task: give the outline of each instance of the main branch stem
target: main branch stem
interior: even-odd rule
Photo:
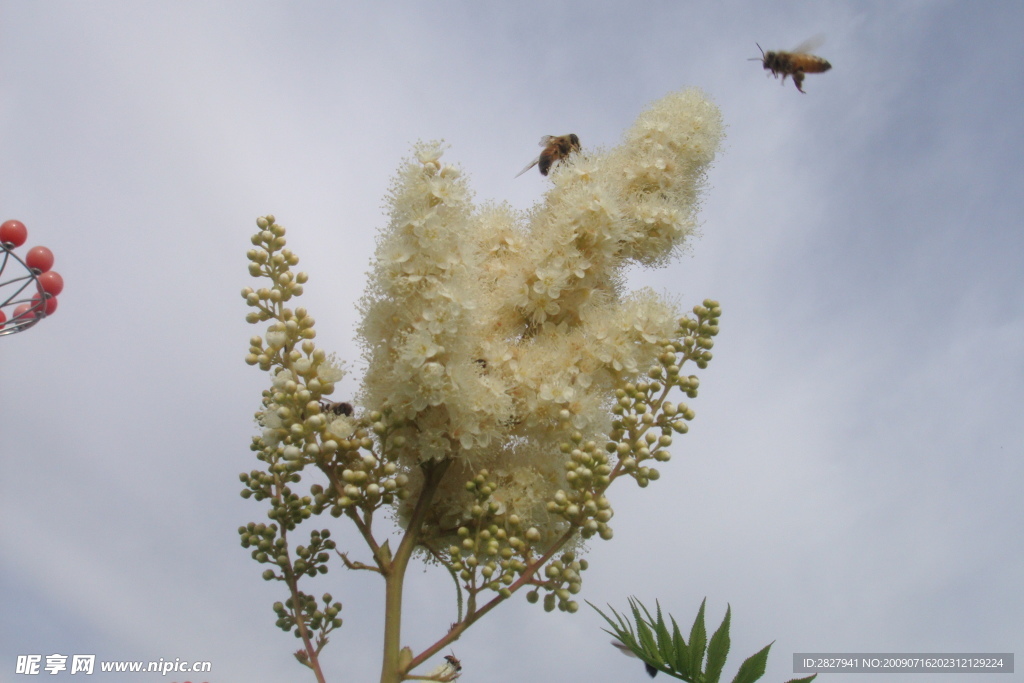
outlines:
[[[413,551],[418,542],[420,530],[436,491],[450,464],[451,460],[427,462],[422,467],[425,480],[417,502],[402,540],[392,558],[379,558],[386,584],[385,625],[381,683],[402,683],[404,672],[400,661],[401,643],[401,625],[404,578]]]

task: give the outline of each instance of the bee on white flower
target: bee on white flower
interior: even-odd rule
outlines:
[[[519,177],[535,166],[538,166],[541,174],[547,176],[553,164],[567,157],[572,153],[580,151],[581,147],[578,136],[573,134],[558,136],[547,135],[542,137],[539,144],[544,148],[540,155],[514,177]]]
[[[339,416],[351,416],[353,413],[353,407],[350,403],[344,402],[333,402],[325,400],[320,400],[320,406],[322,411],[328,413],[332,413]]]
[[[437,667],[427,675],[427,679],[442,682],[449,682],[457,680],[461,675],[462,666],[460,661],[452,654],[444,656],[445,662]]]

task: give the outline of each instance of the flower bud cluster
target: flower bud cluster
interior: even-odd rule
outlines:
[[[277,524],[250,523],[238,528],[242,548],[252,548],[251,555],[258,563],[276,565],[280,571],[269,569],[264,571],[263,578],[268,581],[275,580],[288,582],[293,587],[295,579],[304,574],[311,577],[328,572],[326,564],[335,545],[328,529],[311,531],[309,546],[298,545],[295,552],[298,557],[293,564],[289,559],[287,542],[283,534],[279,536]],[[319,639],[324,640],[330,631],[341,626],[342,621],[338,616],[342,608],[341,602],[332,603],[332,597],[328,594],[323,595],[324,609],[318,609],[315,599],[298,591],[302,609],[295,611],[293,598],[289,598],[286,603],[276,602],[273,608],[278,617],[277,626],[286,631],[293,630],[297,638],[302,636],[296,620],[301,616],[307,628],[319,632]]]
[[[295,550],[295,554],[299,557],[292,563],[292,570],[296,576],[304,574],[314,578],[317,574],[326,574],[328,570],[326,564],[330,558],[329,551],[336,548],[335,542],[329,538],[331,533],[327,528],[321,531],[313,530],[310,535],[310,542],[308,546],[298,545]]]
[[[392,430],[385,414],[375,411],[368,415],[369,428],[358,428],[347,437],[328,441],[323,444],[333,455],[326,466],[334,488],[331,492],[318,485],[311,487],[314,513],[319,514],[329,508],[333,517],[340,517],[347,508],[356,507],[369,511],[409,497],[409,476],[392,460],[374,453],[375,440],[370,435],[371,431],[382,446],[381,453],[387,454],[386,445],[393,442],[401,442],[402,436],[388,439]]]
[[[566,552],[558,559],[550,561],[543,567],[538,566],[547,552],[544,546],[550,542],[536,526],[529,526],[516,514],[506,514],[492,496],[497,491],[498,483],[486,469],[465,484],[465,489],[473,495],[476,502],[470,509],[471,520],[457,528],[458,544],[448,547],[450,565],[471,592],[488,588],[506,599],[512,595],[511,585],[528,572],[537,572],[528,580],[534,587],[528,596],[529,602],[537,602],[541,590],[546,592],[544,607],[549,611],[557,607],[562,611],[575,612],[579,605],[569,598],[581,590],[582,581],[580,573],[587,568],[587,562],[576,558],[574,552]],[[606,515],[610,520],[610,509],[604,500]]]
[[[312,500],[310,496],[300,496],[292,491],[285,483],[278,480],[270,473],[254,470],[249,473],[241,473],[238,478],[248,487],[241,492],[243,499],[253,497],[257,500],[269,499],[271,508],[266,514],[269,518],[281,524],[284,529],[291,530],[304,520],[310,517]],[[288,476],[287,481],[296,482],[300,479],[298,474]]]
[[[273,495],[273,487],[275,483],[275,479],[273,475],[257,470],[253,470],[249,473],[240,473],[239,480],[248,487],[242,490],[241,496],[246,499],[253,498],[258,502]],[[251,449],[259,451],[258,439],[255,439]]]
[[[282,475],[300,471],[308,464],[321,461],[339,447],[323,436],[334,421],[322,413],[321,400],[333,392],[336,384],[344,375],[344,370],[311,340],[316,336],[314,318],[302,307],[292,310],[282,305],[302,292],[302,285],[309,278],[303,273],[293,274],[290,268],[298,263],[298,257],[285,247],[285,228],[275,223],[273,215],[256,220],[260,230],[250,240],[258,247],[248,251],[251,275],[269,277],[272,287],[255,290],[248,286],[241,294],[255,310],[246,317],[250,323],[273,320],[267,329],[266,338],[252,336],[246,362],[273,374],[272,388],[264,393],[264,410],[256,417],[264,428],[263,438],[255,440],[253,446],[270,465],[269,472]]]
[[[594,441],[584,441],[582,433],[576,432],[570,436],[570,442],[560,444],[560,451],[567,456],[564,464],[569,491],[559,489],[547,504],[548,512],[562,517],[572,525],[580,528],[582,537],[588,539],[596,535],[605,540],[610,540],[614,533],[608,523],[614,514],[609,500],[603,494],[611,482],[612,468],[609,463],[608,454],[602,451]]]
[[[250,274],[254,277],[269,277],[273,286],[256,290],[249,287],[243,289],[242,294],[248,305],[256,309],[246,317],[248,322],[255,323],[278,317],[281,308],[281,304],[302,293],[304,284],[308,278],[305,273],[292,274],[290,267],[298,264],[299,258],[285,247],[285,229],[276,223],[273,215],[258,218],[257,224],[260,229],[250,240],[255,247],[247,252]]]
[[[278,536],[278,526],[274,524],[268,524],[250,522],[247,526],[239,527],[238,532],[241,538],[241,544],[243,548],[253,548],[251,555],[253,559],[262,564],[275,564],[282,568],[288,567],[287,544],[284,538]],[[264,580],[283,579],[283,575],[279,575],[273,569],[266,569],[263,574]]]
[[[288,308],[281,308],[276,315],[278,321],[268,326],[266,344],[260,336],[253,336],[250,340],[250,348],[245,360],[248,365],[258,365],[263,371],[269,371],[275,364],[288,366],[303,357],[291,349],[301,341],[315,337],[315,321],[303,307],[293,311]]]
[[[531,603],[538,602],[541,590],[546,591],[543,602],[544,610],[550,612],[557,608],[561,611],[572,613],[578,612],[579,604],[570,597],[579,593],[582,585],[581,572],[588,568],[588,562],[584,559],[577,559],[576,554],[572,552],[566,552],[557,560],[550,562],[544,570],[545,580],[535,588],[527,593],[527,600]]]
[[[683,336],[681,342],[681,351],[685,360],[693,360],[699,368],[705,369],[712,357],[713,337],[719,333],[719,318],[722,311],[718,302],[707,298],[702,304],[693,308],[696,319],[686,318],[680,319],[680,326]]]
[[[498,486],[487,470],[481,470],[476,476],[465,484],[466,490],[474,496],[475,502],[470,509],[471,520],[457,528],[458,545],[451,545],[448,549],[452,568],[471,589],[487,588],[507,598],[511,596],[510,585],[527,570],[534,542],[540,540],[540,534],[535,527],[526,528],[517,514],[500,515],[501,506],[490,498]]]
[[[270,472],[281,474],[299,472],[309,463],[321,463],[339,448],[339,443],[329,438],[328,431],[342,431],[347,437],[352,430],[351,421],[347,423],[349,429],[335,428],[333,415],[324,413],[319,400],[328,392],[333,392],[333,382],[320,380],[319,375],[338,370],[327,363],[323,352],[308,342],[309,353],[293,349],[286,354],[288,364],[292,369],[281,366],[274,376],[272,388],[264,393],[264,410],[256,416],[264,429],[262,438],[254,442],[254,446],[263,452],[265,461],[271,464]]]
[[[314,597],[298,591],[300,608],[296,611],[294,598],[290,598],[283,603],[279,602],[274,603],[273,608],[277,617],[276,625],[285,632],[292,631],[296,638],[303,637],[296,625],[296,615],[301,614],[304,622],[308,628],[314,631],[319,631],[318,640],[325,643],[327,633],[342,626],[342,620],[338,615],[343,607],[340,602],[332,602],[333,596],[329,593],[325,593],[322,597],[324,605],[323,609],[318,608],[317,601]]]
[[[665,341],[657,361],[647,372],[648,381],[631,382],[616,390],[615,419],[606,450],[617,455],[618,463],[610,478],[625,474],[634,478],[642,488],[660,477],[660,472],[650,463],[668,461],[671,457],[668,447],[673,444],[672,433],[685,434],[689,430],[688,422],[694,419],[696,413],[685,403],[676,403],[665,400],[672,388],[678,388],[690,398],[698,396],[699,379],[694,375],[681,375],[681,367],[690,360],[703,370],[712,358],[713,337],[718,334],[721,309],[717,301],[708,299],[693,308],[695,318],[684,317],[680,319],[677,339]]]
[[[272,387],[264,393],[264,410],[256,416],[264,430],[261,438],[254,439],[252,447],[269,466],[266,473],[254,472],[240,476],[248,488],[242,492],[243,497],[270,498],[273,504],[269,516],[290,528],[297,522],[328,509],[336,517],[346,509],[355,505],[368,511],[407,497],[409,479],[391,459],[375,453],[375,446],[401,447],[405,437],[392,435],[387,418],[377,411],[361,418],[353,417],[351,406],[337,410],[325,401],[345,373],[338,363],[313,343],[315,321],[304,308],[288,309],[281,304],[302,293],[305,274],[293,275],[288,268],[298,263],[298,257],[284,248],[286,231],[270,215],[256,221],[261,229],[251,240],[258,248],[249,251],[251,274],[271,278],[271,288],[256,290],[247,287],[242,294],[256,311],[249,316],[250,323],[273,319],[265,338],[252,336],[246,361],[272,373]],[[299,472],[312,463],[327,474],[329,486],[313,485],[309,496],[299,497],[279,490],[283,483],[299,481]]]

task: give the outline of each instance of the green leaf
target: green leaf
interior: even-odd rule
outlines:
[[[632,650],[636,650],[636,640],[633,634],[632,626],[613,608],[610,605],[609,608],[618,621],[618,623],[613,622],[612,620],[593,604],[588,601],[586,602],[603,617],[613,630],[603,629],[607,633],[613,636]]]
[[[669,632],[660,608],[660,604],[656,601],[656,609],[657,619],[656,628],[658,649],[663,661],[667,663],[673,662],[677,659],[673,643],[672,637]]]
[[[641,658],[650,663],[657,665],[661,663],[657,646],[654,639],[654,635],[649,625],[651,621],[650,615],[646,608],[633,597],[629,599],[632,610],[637,631],[637,638],[641,652],[637,654],[642,654]],[[647,619],[641,616],[637,605],[639,605],[647,615]]]
[[[751,683],[759,679],[765,673],[766,663],[771,644],[769,644],[743,662],[733,680],[733,683]]]
[[[636,597],[630,597],[629,601],[633,622],[608,605],[614,619],[589,602],[590,606],[603,617],[612,630],[604,629],[649,667],[675,678],[690,683],[718,683],[730,649],[731,605],[727,607],[722,623],[708,642],[705,621],[706,598],[702,603],[690,632],[690,644],[685,643],[677,622],[671,614],[663,613],[657,601],[654,616]],[[753,683],[764,675],[770,644],[743,662],[732,683]],[[807,678],[793,679],[787,683],[808,683],[817,677],[813,675]],[[706,666],[703,660],[707,656]]]
[[[730,648],[729,628],[731,617],[731,606],[727,606],[727,611],[722,623],[711,638],[707,653],[706,683],[718,683]]]
[[[678,625],[675,619],[670,615],[673,627],[673,646],[675,650],[675,658],[673,661],[673,670],[681,672],[684,676],[693,677],[694,673],[690,667],[689,660],[689,652]]]
[[[703,661],[707,643],[707,639],[704,618],[706,602],[706,596],[701,605],[696,618],[690,632],[689,655],[691,666],[691,671],[698,672],[703,671]]]
[[[648,667],[654,666],[647,662],[642,648],[634,635],[632,625],[627,622],[616,610],[609,605],[609,608],[618,621],[618,623],[614,622],[597,607],[587,601],[588,604],[599,613],[612,628],[614,630],[603,629],[605,632],[614,637],[628,650],[628,653],[634,655]]]
[[[637,632],[638,640],[642,650],[647,657],[652,657],[658,653],[658,649],[654,639],[654,635],[645,621],[639,621],[637,624]]]

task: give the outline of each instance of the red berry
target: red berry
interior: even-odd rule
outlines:
[[[48,297],[42,305],[39,304],[40,296],[37,292],[32,298],[31,304],[34,311],[38,314],[43,311],[45,311],[45,315],[52,315],[57,308],[57,299],[54,297]]]
[[[0,329],[4,329],[3,328],[7,319],[6,316],[2,310],[0,310]]]
[[[22,222],[15,220],[9,220],[0,225],[0,242],[10,243],[15,247],[21,246],[27,240],[27,230]]]
[[[52,252],[47,248],[43,246],[36,246],[29,250],[26,256],[25,262],[31,268],[36,270],[41,273],[49,271],[53,265],[54,259]]]
[[[55,271],[48,271],[39,275],[37,279],[44,291],[53,296],[60,294],[64,285],[62,277]]]
[[[24,303],[15,308],[13,315],[13,320],[17,320],[22,318],[33,317],[28,313],[31,305],[27,303]]]

